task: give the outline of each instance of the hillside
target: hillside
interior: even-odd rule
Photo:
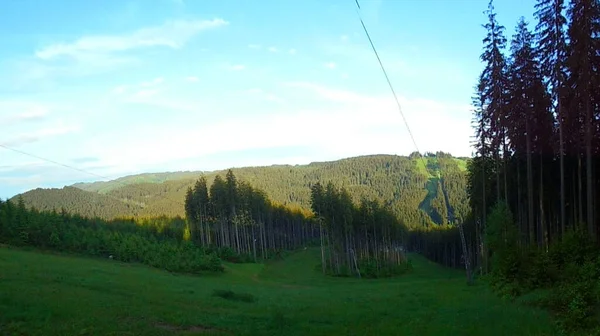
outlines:
[[[317,182],[326,183],[330,181],[337,185],[347,188],[356,202],[363,197],[378,200],[390,206],[393,210],[407,225],[413,227],[434,224],[444,224],[454,219],[461,220],[467,213],[465,158],[452,158],[449,154],[437,153],[422,157],[413,154],[409,157],[389,155],[374,155],[357,157],[328,162],[319,162],[306,165],[281,165],[265,167],[249,167],[232,169],[237,177],[266,192],[272,200],[282,204],[310,208],[310,186]],[[225,175],[225,171],[208,172],[184,172],[134,175],[107,182],[83,183],[61,189],[36,189],[21,195],[27,205],[46,210],[65,208],[67,210],[89,216],[94,215],[105,218],[128,216],[184,215],[183,203],[187,188],[193,185],[198,177],[204,174],[210,185],[217,174]]]

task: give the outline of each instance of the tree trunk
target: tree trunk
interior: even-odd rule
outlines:
[[[320,221],[320,226],[319,224],[320,232],[320,236],[321,250],[322,268],[323,274],[327,273],[326,272],[326,265],[324,247],[324,240],[322,226],[322,221]]]
[[[526,131],[527,163],[527,174],[528,214],[529,241],[532,245],[536,243],[535,226],[534,220],[533,185],[533,174],[532,170],[531,149],[531,140],[529,120],[526,120]]]
[[[586,112],[587,116],[586,121],[586,174],[587,185],[586,190],[587,198],[586,196],[587,218],[587,226],[589,234],[594,242],[596,239],[596,235],[594,222],[593,193],[594,185],[593,187],[592,168],[593,167],[592,160],[592,123],[591,100],[590,102],[591,97],[587,97],[586,102]]]
[[[565,220],[566,222],[565,205],[565,183],[564,160],[564,142],[563,137],[562,114],[562,109],[561,105],[560,94],[557,94],[557,102],[559,126],[559,152],[560,158],[560,220],[561,236],[566,232],[566,227]]]
[[[540,154],[540,184],[539,197],[540,219],[540,224],[541,240],[542,238],[541,244],[547,253],[548,247],[548,232],[545,218],[544,205],[544,201],[543,203],[544,198],[543,177],[543,168],[544,164],[543,159],[543,155]]]

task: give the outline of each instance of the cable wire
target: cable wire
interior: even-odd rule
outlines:
[[[20,154],[38,159],[47,162],[73,170],[96,177],[116,183],[128,187],[142,191],[146,194],[146,191],[140,188],[138,188],[133,184],[126,184],[115,179],[111,181],[111,178],[104,176],[85,170],[72,166],[49,159],[30,153],[17,149],[8,146],[0,143],[0,147]],[[175,203],[179,205],[182,201],[177,201],[166,196],[159,194],[155,194],[157,196]],[[117,200],[121,201],[123,200],[109,195],[104,195]]]
[[[407,130],[412,141],[418,153],[420,152],[414,137],[411,131],[407,120],[405,116],[397,95],[382,61],[373,42],[366,26],[364,22],[360,13],[361,7],[359,1],[355,0],[355,3],[357,7],[356,11],[364,31],[367,38],[375,55],[389,87],[394,97],[396,104],[401,115]]]

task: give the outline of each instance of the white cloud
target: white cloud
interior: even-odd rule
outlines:
[[[148,87],[155,86],[162,84],[164,82],[164,78],[160,77],[158,77],[150,81],[142,82],[140,85],[144,87]]]
[[[54,126],[41,129],[36,131],[24,133],[20,134],[9,139],[4,141],[0,141],[0,144],[11,147],[16,147],[21,145],[40,141],[45,139],[51,137],[72,133],[78,131],[81,127],[74,125],[65,125],[61,123]]]
[[[300,147],[313,148],[315,156],[333,159],[341,157],[376,153],[407,154],[415,150],[394,100],[391,94],[366,95],[351,91],[332,88],[312,83],[287,83],[281,88],[286,92],[304,92],[312,104],[321,100],[334,104],[321,108],[304,108],[301,101],[267,113],[250,113],[223,119],[202,122],[202,118],[184,125],[176,122],[156,123],[144,128],[144,134],[154,134],[154,137],[144,137],[135,132],[117,137],[107,133],[104,138],[94,140],[84,146],[87,155],[101,158],[101,164],[141,170],[192,158],[230,151],[252,150],[279,147]],[[458,155],[469,155],[470,116],[469,107],[433,101],[400,97],[402,106],[421,151],[443,150]],[[246,91],[258,96],[279,101],[288,97],[284,94],[276,96],[257,88]],[[311,130],[312,137],[305,137],[307,128]],[[223,136],[223,134],[235,134],[235,136]],[[199,165],[194,169],[204,169]]]
[[[20,101],[0,101],[0,124],[5,125],[5,126],[27,121],[39,120],[45,118],[49,112],[49,107],[42,104],[32,102]]]
[[[169,21],[159,26],[144,28],[130,33],[119,35],[105,35],[87,36],[70,43],[60,43],[51,45],[39,50],[35,53],[36,57],[46,60],[52,59],[63,56],[84,60],[89,57],[96,57],[103,56],[107,53],[124,51],[133,49],[160,46],[174,48],[180,48],[189,40],[202,31],[219,27],[229,24],[228,22],[219,18],[211,20],[201,20],[189,21],[183,20]]]
[[[291,49],[289,49],[288,53],[292,55],[295,55],[297,52],[297,50],[293,48]]]
[[[469,156],[471,151],[469,143],[472,132],[470,125],[471,115],[471,107],[467,105],[441,102],[424,99],[399,97],[402,111],[421,151],[432,151],[441,150],[457,155]],[[345,127],[351,128],[353,122],[355,128],[367,127],[374,127],[370,135],[355,134],[357,139],[369,139],[370,137],[396,139],[394,145],[398,153],[408,153],[414,149],[399,110],[391,93],[374,96],[366,95],[351,91],[331,88],[312,83],[302,82],[284,83],[284,85],[296,89],[303,89],[313,93],[325,100],[345,106],[345,116],[339,118],[355,120]],[[373,149],[374,143],[368,140],[355,145]],[[339,128],[343,128],[339,121],[331,121]]]
[[[48,144],[40,139],[73,132],[78,129],[67,123],[48,125],[39,131],[5,136],[0,133],[0,142],[22,143],[39,141],[33,152],[61,162],[69,162],[78,157],[92,157],[98,160],[87,165],[74,164],[105,176],[115,176],[151,170],[182,169],[183,161],[188,161],[186,169],[214,169],[234,165],[282,163],[305,163],[316,160],[327,160],[372,153],[407,154],[415,150],[394,100],[387,91],[374,95],[307,82],[291,82],[276,86],[277,92],[270,92],[268,87],[251,87],[245,91],[233,91],[239,95],[251,95],[238,100],[237,106],[243,106],[244,113],[226,113],[227,107],[212,106],[206,97],[197,100],[195,92],[177,90],[172,81],[166,81],[165,87],[130,85],[121,100],[113,100],[98,109],[113,111],[115,116],[129,111],[130,107],[121,103],[138,103],[135,113],[143,113],[144,105],[166,109],[168,113],[148,109],[147,115],[153,121],[144,123],[140,127],[127,129],[98,126],[82,129],[82,137],[60,139],[68,141],[68,151],[55,149],[45,152],[41,146]],[[443,150],[458,155],[470,155],[470,107],[420,99],[400,97],[404,111],[421,151]],[[231,156],[220,163],[206,161],[208,155],[230,151],[258,150],[274,148],[290,148],[283,156],[260,154],[248,160]],[[32,187],[50,183],[49,176],[26,185]],[[27,160],[17,155],[13,160],[3,160],[3,164],[18,163]],[[163,83],[155,78],[147,83]],[[293,148],[303,148],[302,155]],[[311,136],[306,138],[306,130],[310,130]],[[179,85],[184,87],[186,82],[178,81]],[[165,89],[159,94],[154,90],[160,89]],[[88,131],[94,131],[94,135],[87,135]],[[253,106],[252,100],[261,104]],[[56,145],[54,138],[50,145]],[[264,105],[264,101],[274,102]]]
[[[286,102],[284,101],[286,100],[274,94],[270,93],[268,94],[266,94],[265,99],[268,101],[280,103]]]
[[[285,99],[275,94],[269,92],[265,92],[263,89],[257,88],[253,88],[243,91],[248,94],[250,94],[261,99],[263,99],[267,101],[279,103],[284,103]]]
[[[325,68],[326,67],[330,69],[335,69],[336,67],[336,63],[332,62],[329,62],[325,64]]]
[[[116,87],[111,91],[116,94],[121,94],[125,93],[128,89],[128,86],[124,85],[121,85]]]
[[[159,91],[158,89],[144,89],[137,91],[132,97],[133,99],[140,98],[145,98],[156,95]]]
[[[245,91],[246,92],[252,94],[257,94],[265,92],[262,89],[258,88],[252,88]]]
[[[130,91],[137,91],[134,96],[146,96],[154,94],[158,92],[158,88],[157,90],[156,87],[164,83],[164,77],[157,77],[153,79],[136,84],[124,85],[119,85],[112,89],[112,93],[119,95],[122,95]]]
[[[246,67],[244,65],[240,64],[235,64],[237,65],[232,65],[228,68],[232,71],[237,71],[244,70]]]
[[[268,48],[268,51],[271,52],[275,53],[279,51],[280,50],[276,47],[272,46]]]
[[[344,42],[349,40],[349,37],[346,35],[342,35],[340,38],[341,41],[345,41]]]
[[[193,82],[194,83],[199,81],[199,78],[196,76],[190,76],[185,79],[189,82]]]

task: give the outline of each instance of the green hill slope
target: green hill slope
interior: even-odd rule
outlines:
[[[224,274],[200,276],[177,275],[143,266],[112,261],[28,252],[0,247],[0,333],[10,335],[205,335],[417,335],[553,335],[553,325],[547,312],[498,298],[485,286],[465,286],[463,272],[443,268],[418,256],[411,256],[414,267],[413,271],[397,278],[374,280],[361,280],[353,278],[336,278],[323,276],[314,267],[319,262],[319,250],[309,249],[292,254],[284,260],[267,264],[229,264]],[[228,291],[253,297],[255,302],[229,300],[213,295],[215,290]]]
[[[466,186],[465,159],[454,158],[443,152],[436,155],[430,154],[423,157],[413,155],[406,157],[390,155],[374,155],[357,157],[328,162],[321,162],[295,166],[285,165],[238,168],[232,169],[237,177],[266,192],[272,200],[283,204],[308,208],[310,204],[310,186],[318,181],[322,183],[332,182],[348,189],[356,202],[363,197],[378,200],[390,206],[393,210],[408,226],[415,227],[448,222],[450,213],[456,218],[463,218],[466,214]],[[205,172],[186,172],[136,175],[124,177],[114,181],[76,184],[78,192],[73,188],[62,189],[60,194],[57,190],[34,190],[21,195],[28,205],[44,209],[51,207],[61,208],[87,215],[95,214],[105,218],[124,216],[184,215],[183,204],[186,190],[202,174],[206,175],[209,185],[217,174],[225,175],[225,171]],[[90,201],[95,205],[82,205]],[[89,200],[84,195],[89,195]]]

